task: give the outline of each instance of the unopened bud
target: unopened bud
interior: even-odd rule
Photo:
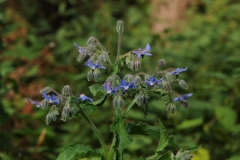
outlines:
[[[179,86],[184,89],[187,90],[188,88],[188,84],[183,80],[179,80]]]
[[[171,86],[170,86],[169,82],[168,82],[164,80],[163,82],[162,80],[162,85],[163,87],[166,91],[170,91],[171,90]]]
[[[88,51],[93,51],[95,49],[95,45],[93,44],[89,44],[86,49]]]
[[[168,82],[173,82],[174,78],[173,75],[168,72],[166,74],[166,78]]]
[[[113,104],[114,108],[119,107],[119,108],[123,107],[124,104],[124,100],[123,100],[121,95],[116,95],[115,97],[114,95]]]
[[[130,74],[126,74],[124,77],[125,80],[129,83],[131,83],[133,81],[134,77],[134,76]]]
[[[138,76],[135,76],[134,81],[133,79],[134,85],[139,85],[141,83],[141,79],[140,76],[136,75]]]
[[[43,109],[49,106],[50,105],[48,100],[46,99],[44,99],[43,101],[42,99],[41,106]]]
[[[134,62],[134,66],[133,70],[138,70],[139,69],[141,64],[140,61],[136,61]]]
[[[163,59],[160,59],[158,62],[158,65],[164,66],[168,63]]]
[[[43,94],[44,91],[46,94],[52,91],[52,88],[48,87],[45,87],[39,91],[41,92],[39,93]]]
[[[117,27],[116,25],[117,32],[121,34],[124,30],[124,22],[122,20],[118,20],[117,23]]]
[[[47,125],[51,122],[53,118],[52,114],[52,110],[51,112],[50,110],[46,117],[46,123]]]
[[[81,62],[82,61],[84,60],[87,54],[84,52],[82,52],[78,54],[77,61]]]
[[[98,80],[101,74],[101,71],[99,69],[95,69],[93,73],[93,77],[95,81],[99,81]]]
[[[87,43],[88,45],[94,43],[95,42],[97,38],[92,36],[87,40]]]
[[[183,100],[182,103],[185,109],[189,108],[188,107],[188,101],[187,100]]]
[[[166,111],[170,111],[173,115],[176,110],[176,107],[174,103],[170,103],[166,105]]]
[[[89,81],[90,81],[94,78],[93,73],[95,71],[90,70],[87,75],[88,82]]]
[[[72,93],[71,92],[70,86],[68,85],[67,85],[63,87],[62,91],[62,95],[65,96],[71,96]]]

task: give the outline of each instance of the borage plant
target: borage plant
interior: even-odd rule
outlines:
[[[144,49],[134,49],[123,55],[120,53],[121,43],[121,39],[124,27],[123,21],[117,21],[118,45],[117,54],[115,62],[110,59],[109,54],[103,45],[94,37],[90,37],[87,42],[87,47],[81,47],[74,42],[74,46],[78,49],[79,54],[77,60],[80,62],[86,60],[85,65],[90,68],[87,77],[88,81],[95,80],[97,82],[103,70],[107,69],[111,72],[104,84],[95,84],[89,87],[94,97],[98,92],[102,95],[99,100],[94,101],[83,93],[78,97],[73,95],[69,86],[64,86],[61,94],[49,87],[45,87],[40,91],[44,98],[41,102],[37,102],[30,99],[31,103],[36,105],[39,108],[50,108],[49,112],[46,116],[46,123],[48,124],[53,120],[54,122],[61,111],[61,120],[65,121],[79,115],[83,116],[91,127],[98,139],[101,145],[101,149],[93,149],[90,145],[76,144],[65,147],[59,155],[57,160],[72,160],[84,158],[91,158],[105,160],[123,160],[123,149],[132,143],[131,134],[139,134],[159,139],[159,144],[154,154],[149,157],[139,157],[139,159],[154,160],[189,160],[192,156],[191,152],[195,151],[199,147],[189,148],[180,148],[176,139],[171,135],[169,135],[159,119],[159,126],[152,126],[146,123],[135,121],[125,124],[124,121],[132,107],[137,106],[144,106],[144,117],[147,116],[149,108],[148,103],[154,97],[158,96],[157,100],[164,99],[166,110],[174,113],[176,109],[175,102],[180,101],[185,108],[188,108],[188,98],[192,96],[192,93],[184,94],[177,93],[171,90],[171,83],[178,83],[181,88],[188,89],[187,83],[178,77],[180,73],[187,70],[187,68],[170,68],[163,70],[158,69],[161,66],[165,66],[167,62],[161,58],[157,63],[154,72],[150,73],[141,72],[134,74],[127,74],[121,78],[118,74],[125,65],[130,69],[135,71],[139,69],[144,57],[148,56],[152,56],[149,43]],[[101,107],[108,98],[113,98],[113,106],[116,110],[113,122],[110,127],[110,130],[113,134],[112,144],[108,147],[105,143],[98,129],[86,114],[85,111],[92,111]],[[130,104],[124,103],[127,98],[132,100]]]

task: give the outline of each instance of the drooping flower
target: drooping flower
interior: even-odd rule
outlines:
[[[73,44],[78,50],[80,54],[83,53],[88,53],[87,50],[82,47],[78,46],[74,41],[74,44]]]
[[[93,72],[95,70],[93,69],[101,68],[102,69],[106,69],[104,66],[100,65],[99,61],[98,63],[92,63],[90,59],[89,58],[85,65],[91,68]]]
[[[30,97],[30,100],[31,104],[37,105],[35,106],[39,109],[41,107],[41,103],[36,101],[33,101]]]
[[[143,58],[145,56],[152,56],[152,54],[150,52],[150,46],[151,45],[147,44],[145,49],[144,49],[139,48],[138,50],[133,50],[132,53],[136,55],[138,58],[142,57]]]
[[[154,75],[153,77],[152,75],[149,79],[145,80],[145,85],[146,83],[148,87],[149,87],[153,86],[157,84],[163,80],[163,78],[159,79],[160,80],[155,79]]]
[[[193,95],[193,93],[188,93],[190,94],[182,94],[181,96],[177,97],[174,98],[175,103],[177,101],[189,100],[187,99]]]
[[[182,69],[184,68],[176,68],[176,69],[171,71],[170,74],[172,74],[173,76],[173,74],[177,75],[182,72],[187,70],[188,68],[187,66],[186,68]]]
[[[82,95],[81,93],[78,99],[84,101],[88,100],[88,101],[92,102],[94,101],[90,98],[86,96],[84,96],[86,95],[82,93]]]
[[[135,87],[134,82],[130,83],[126,82],[123,78],[120,83],[119,88],[121,88],[125,93],[128,89],[132,89],[137,87],[136,86]]]
[[[108,94],[115,93],[116,93],[116,92],[118,89],[118,87],[112,88],[111,89],[110,82],[106,82],[105,84],[104,82],[104,88]]]
[[[182,94],[181,96],[177,97],[174,98],[175,103],[177,101],[181,101],[181,102],[185,108],[188,108],[188,98],[192,96],[193,94],[194,93],[191,93],[187,94]]]
[[[60,98],[55,98],[57,97],[53,94],[50,96],[45,94],[47,93],[43,92],[43,97],[47,100],[48,100],[49,103],[52,104],[58,105],[60,102]]]

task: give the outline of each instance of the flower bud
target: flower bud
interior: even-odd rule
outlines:
[[[123,100],[121,95],[115,95],[113,99],[113,104],[114,108],[118,107],[121,108],[124,104],[124,100]]]
[[[158,65],[164,66],[168,63],[163,59],[160,59],[158,62]]]
[[[52,91],[52,88],[49,87],[45,87],[41,89],[40,92],[42,95],[44,91],[46,94]]]
[[[95,50],[95,45],[93,44],[89,44],[86,49],[86,50],[90,52],[91,51]],[[90,53],[89,52],[89,54],[90,54]]]
[[[138,70],[140,68],[141,64],[141,62],[139,61],[135,61],[134,64],[133,70]]]
[[[184,89],[187,90],[188,88],[188,84],[183,80],[179,80],[179,86]]]
[[[50,105],[48,100],[46,99],[44,99],[43,101],[42,99],[41,106],[43,109],[49,106]]]
[[[104,50],[98,57],[98,61],[102,64],[108,61],[109,63],[110,59],[108,55],[108,52],[104,52]]]
[[[138,76],[135,76],[133,82],[134,82],[134,86],[135,84],[136,86],[140,84],[141,83],[141,79],[140,76],[136,75]]]
[[[91,36],[87,41],[87,43],[88,45],[94,43],[95,42],[97,38],[93,36]]]
[[[169,91],[171,90],[171,86],[170,86],[169,82],[168,82],[164,80],[163,82],[162,80],[162,85],[164,89],[164,90]]]
[[[86,55],[85,53],[79,53],[77,59],[78,62],[81,62],[85,59]]]
[[[166,75],[165,75],[168,82],[173,82],[174,78],[173,75],[168,72],[167,71]]]
[[[143,93],[141,91],[139,94],[135,96],[136,100],[136,104],[137,102],[138,106],[142,106],[141,105],[146,103],[147,101],[147,100]]]
[[[72,94],[71,90],[69,85],[67,85],[63,87],[62,91],[62,95],[65,96],[71,96]]]
[[[182,103],[185,109],[189,108],[188,107],[188,101],[186,100],[182,100]]]
[[[93,73],[93,72],[94,71],[90,70],[87,75],[88,82],[89,81],[90,81],[94,78]]]
[[[174,103],[167,103],[169,104],[165,105],[166,107],[166,111],[170,111],[173,115],[176,110],[176,107]]]
[[[118,20],[117,23],[117,24],[116,28],[118,33],[121,34],[124,30],[124,22],[122,20]]]
[[[99,69],[95,69],[93,73],[93,77],[95,81],[99,81],[98,80],[101,74],[101,71]]]
[[[52,113],[50,110],[46,117],[46,123],[47,125],[51,122],[53,118]]]
[[[124,77],[124,80],[125,78],[126,82],[131,83],[133,81],[134,77],[134,76],[130,74],[126,74]]]

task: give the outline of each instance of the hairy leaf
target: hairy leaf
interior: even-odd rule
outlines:
[[[104,90],[103,86],[99,85],[100,84],[96,84],[89,87],[89,88],[91,92],[95,97],[98,92],[103,92],[104,94]]]
[[[75,145],[70,145],[64,148],[58,156],[57,160],[75,160],[83,158],[100,157],[101,157],[101,155],[100,151],[95,150],[90,147],[90,146],[79,144],[73,144]]]

